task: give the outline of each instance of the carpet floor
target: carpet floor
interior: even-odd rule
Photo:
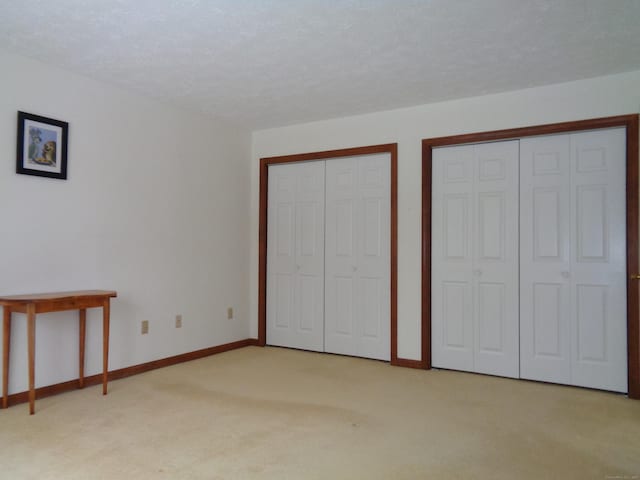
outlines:
[[[0,411],[0,479],[40,479],[274,479],[640,479],[640,403],[612,393],[448,371],[424,371],[395,367],[377,361],[275,348],[249,347],[111,382],[108,396],[102,396],[100,385],[36,401],[36,414],[29,417],[26,403]]]

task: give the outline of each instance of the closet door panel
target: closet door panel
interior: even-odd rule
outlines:
[[[625,133],[621,128],[571,134],[530,138],[521,141],[521,373],[524,378],[625,392],[627,388],[626,335]]]
[[[473,260],[473,294],[474,368],[476,372],[504,376],[519,377],[518,232],[518,178],[519,150],[518,141],[475,144],[473,162],[475,175],[474,214],[472,222]]]
[[[573,306],[570,324],[573,356],[572,369],[572,384],[623,392],[627,392],[626,315],[626,268],[625,133],[623,129],[611,129],[571,134],[571,183],[573,220],[572,225],[575,237],[571,276],[573,287],[572,302]]]
[[[524,138],[520,142],[520,368],[521,378],[568,384],[571,380],[571,346],[568,320],[571,314],[570,247],[571,243],[570,182],[570,144],[568,135]]]
[[[333,159],[327,163],[326,214],[326,264],[325,287],[326,294],[325,339],[325,351],[384,360],[390,360],[390,159],[388,154]]]
[[[286,345],[290,339],[294,316],[294,299],[296,287],[295,248],[296,171],[291,165],[284,165],[279,167],[270,167],[269,183],[268,216],[267,290],[267,342],[272,345]]]
[[[472,228],[474,197],[473,177],[474,173],[474,155],[472,146],[434,148],[432,160],[432,200],[433,204],[431,229],[432,235],[432,363],[434,367],[468,371],[474,371],[473,336],[473,287]]]
[[[361,214],[361,207],[357,199],[358,185],[358,173],[357,164],[352,157],[334,159],[327,163],[326,178],[326,217],[325,320],[325,351],[332,353],[354,355],[359,312],[355,302],[358,296],[359,276],[357,271],[358,253],[358,219]]]
[[[361,357],[390,361],[390,355],[390,184],[391,162],[388,153],[355,157],[360,178],[358,196],[362,211],[359,221],[360,230],[357,268],[359,276],[359,336],[356,355]]]
[[[269,166],[267,277],[267,343],[271,345],[323,351],[324,278],[324,161]]]

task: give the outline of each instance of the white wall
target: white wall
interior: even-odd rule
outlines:
[[[117,290],[119,295],[112,303],[110,370],[243,339],[248,338],[249,232],[249,134],[215,124],[204,116],[180,110],[34,61],[0,52],[0,295],[96,288]],[[15,174],[17,110],[69,121],[69,178],[65,181]],[[38,316],[36,348],[36,387],[77,378],[77,315],[74,311]],[[14,315],[11,350],[10,393],[27,390],[25,315]],[[101,309],[89,310],[87,330],[87,375],[101,372]],[[140,321],[150,320],[150,334],[140,335]],[[226,320],[226,306],[234,306],[236,319]],[[183,314],[183,329],[173,328],[177,313]]]
[[[421,140],[427,138],[601,117],[640,112],[640,71],[629,73],[500,94],[451,101],[403,109],[254,132],[252,136],[251,187],[251,337],[257,336],[257,278],[259,179],[259,158],[264,157],[396,142],[399,148],[398,185],[399,226],[398,257],[398,354],[400,358],[420,359],[421,221]]]

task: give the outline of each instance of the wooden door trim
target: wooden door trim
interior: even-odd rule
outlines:
[[[637,274],[639,269],[639,237],[638,233],[639,221],[639,199],[638,195],[639,177],[639,114],[618,116],[483,132],[426,139],[422,139],[422,280],[421,317],[422,333],[421,366],[426,369],[431,369],[431,225],[432,203],[431,195],[432,177],[432,150],[436,147],[522,138],[526,137],[619,127],[626,128],[626,212],[627,258],[627,312],[628,394],[630,398],[640,399],[640,331],[638,282],[630,279],[632,274]]]
[[[316,160],[385,153],[390,154],[390,324],[390,341],[391,365],[401,364],[403,359],[399,359],[397,355],[397,214],[397,143],[343,149],[261,158],[260,163],[259,224],[259,254],[258,277],[258,345],[266,346],[266,297],[267,275],[267,218],[268,196],[268,166],[278,164]]]

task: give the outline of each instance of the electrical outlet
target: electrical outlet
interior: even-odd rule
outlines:
[[[227,318],[229,319],[233,319],[233,308],[231,307],[230,306],[227,310]]]
[[[141,324],[141,334],[148,334],[149,330],[149,321],[147,320],[143,320]]]
[[[181,314],[177,314],[175,318],[175,327],[177,328],[181,328],[182,326],[182,316]]]

